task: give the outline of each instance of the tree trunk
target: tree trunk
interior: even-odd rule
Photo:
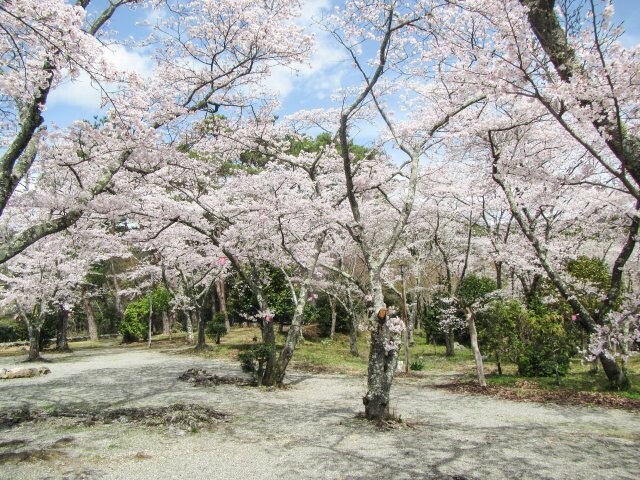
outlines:
[[[414,347],[415,343],[414,332],[416,328],[417,312],[417,302],[414,307],[409,309],[408,333],[409,345]]]
[[[83,307],[87,323],[87,328],[89,339],[92,341],[96,341],[99,339],[98,332],[95,320],[95,316],[89,299],[84,293],[82,296]]]
[[[300,337],[302,320],[308,292],[308,285],[306,281],[301,287],[295,312],[287,336],[284,347],[280,353],[277,363],[275,373],[277,385],[282,386],[288,365],[293,355],[295,348]]]
[[[206,335],[205,331],[206,323],[204,319],[203,315],[199,315],[197,322],[198,326],[198,339],[195,348],[198,351],[207,349],[206,340]]]
[[[357,324],[355,315],[351,312],[349,312],[349,334],[350,350],[350,354],[355,357],[359,357],[358,347]]]
[[[263,319],[262,334],[263,343],[267,346],[269,350],[264,367],[264,371],[262,376],[262,380],[259,379],[259,384],[267,386],[273,386],[277,384],[277,377],[278,371],[276,364],[277,360],[276,353],[276,337],[272,319]],[[290,332],[295,331],[292,324]]]
[[[198,342],[195,350],[204,350],[208,348],[206,341],[206,326],[213,318],[215,306],[214,291],[209,287],[203,298],[203,302],[200,309],[198,328]]]
[[[598,357],[603,367],[603,369],[609,381],[612,388],[620,390],[629,388],[630,384],[629,380],[614,358],[608,357],[604,351]]]
[[[169,315],[165,308],[162,312],[162,331],[163,335],[170,335],[171,333],[171,323],[169,319]]]
[[[27,361],[29,362],[34,361],[38,361],[42,360],[40,353],[40,347],[41,325],[32,325],[31,322],[27,322],[28,333],[29,337],[29,351]]]
[[[176,317],[177,313],[173,310],[169,312],[169,340],[172,341],[172,331],[176,321]]]
[[[496,272],[496,286],[497,290],[501,290],[503,285],[502,276],[502,272],[503,262],[501,261],[495,261],[494,264]]]
[[[387,353],[385,349],[386,336],[384,327],[379,331],[374,328],[371,333],[371,343],[368,367],[368,391],[363,400],[365,407],[365,414],[368,419],[379,420],[384,420],[390,417],[390,411],[389,407],[390,399],[390,392],[397,363],[398,351],[399,350],[395,349]]]
[[[495,352],[495,353],[498,375],[502,375],[503,374],[501,366],[501,362],[500,355],[498,351]]]
[[[336,308],[336,303],[334,298],[330,295],[329,294],[329,299],[331,314],[331,324],[329,336],[330,339],[333,340],[335,335],[336,321],[337,317]]]
[[[110,260],[111,277],[114,290],[114,299],[116,308],[118,315],[120,321],[124,320],[124,314],[125,314],[122,302],[121,293],[120,295],[121,290],[118,281],[114,263],[113,260]]]
[[[398,348],[394,348],[388,351],[385,347],[391,338],[388,328],[388,318],[382,292],[382,288],[378,272],[371,272],[370,276],[374,302],[373,327],[371,331],[371,342],[368,366],[368,390],[363,399],[366,418],[373,420],[384,420],[390,417],[389,405],[391,389],[398,358]]]
[[[65,309],[61,307],[58,311],[58,328],[56,342],[56,350],[66,352],[70,351],[68,343],[68,326],[69,312]]]
[[[228,313],[226,307],[226,297],[224,279],[218,279],[215,284],[216,292],[218,298],[220,310],[224,316],[224,323],[227,333],[231,332],[230,331],[230,323]]]
[[[454,332],[450,331],[446,332],[445,333],[445,345],[446,347],[445,356],[450,357],[456,356],[455,355],[455,347],[454,349],[455,337]]]
[[[192,311],[187,312],[186,321],[186,331],[187,329],[186,343],[190,345],[194,344],[193,323],[197,323],[197,315],[195,310],[190,310]]]
[[[467,309],[467,314],[468,328],[471,342],[471,346],[474,353],[476,367],[479,383],[481,387],[486,387],[486,382],[484,374],[484,370],[482,356],[478,344],[477,336],[477,332],[475,324],[475,316],[473,312],[469,309]]]

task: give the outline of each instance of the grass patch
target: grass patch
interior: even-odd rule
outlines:
[[[516,390],[533,386],[542,390],[553,392],[569,391],[576,392],[600,392],[631,399],[640,399],[640,356],[636,355],[629,360],[628,367],[628,374],[632,387],[627,391],[614,391],[609,387],[609,383],[601,367],[594,374],[591,370],[591,365],[583,363],[578,359],[572,359],[569,373],[565,376],[559,378],[559,383],[555,377],[524,377],[518,376],[514,365],[507,365],[506,374],[500,376],[493,374],[487,376],[487,384],[508,387]]]

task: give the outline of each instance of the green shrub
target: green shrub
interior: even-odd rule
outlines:
[[[423,359],[420,357],[412,361],[410,365],[410,369],[414,371],[420,371],[424,369],[425,365]]]
[[[560,313],[535,311],[527,308],[517,300],[495,300],[479,312],[478,319],[479,341],[483,349],[494,354],[498,360],[504,356],[517,365],[519,375],[529,377],[563,376],[568,372],[571,356],[576,350],[575,340],[566,327]]]
[[[226,326],[224,324],[224,314],[220,312],[213,315],[212,321],[207,324],[206,329],[206,333],[210,336],[214,338],[216,344],[220,344],[221,337],[227,334]]]
[[[148,330],[149,304],[149,300],[147,296],[137,301],[132,302],[128,304],[125,313],[125,317],[119,327],[119,331],[123,338],[123,343],[131,343],[139,341],[145,338]]]
[[[26,327],[23,322],[18,321],[8,318],[0,321],[0,343],[11,342],[23,341],[28,339],[28,335]]]
[[[273,354],[273,347],[263,344],[258,344],[250,349],[239,353],[238,357],[240,361],[242,370],[247,373],[253,373],[254,384],[261,385],[267,359]]]
[[[557,314],[535,315],[530,313],[526,318],[526,323],[520,324],[520,337],[516,343],[517,347],[517,355],[516,362],[519,374],[526,377],[536,377],[563,376],[567,374],[570,364],[570,358],[574,350],[566,334],[561,318]]]

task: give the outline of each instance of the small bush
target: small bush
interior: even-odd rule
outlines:
[[[424,362],[422,358],[417,358],[416,360],[412,361],[410,365],[410,369],[414,371],[419,371],[423,370],[425,366]]]
[[[130,343],[137,342],[145,338],[147,333],[147,324],[149,313],[149,298],[143,298],[141,300],[129,303],[125,312],[125,317],[121,324],[120,323],[119,331],[123,338],[123,343]]]
[[[220,344],[221,337],[227,334],[226,328],[223,322],[225,317],[220,318],[219,313],[214,315],[213,322],[207,324],[206,329],[206,333],[210,336],[214,338],[216,344]]]
[[[567,336],[561,320],[557,315],[549,314],[538,316],[530,313],[527,318],[527,323],[521,325],[521,337],[516,341],[517,349],[516,361],[519,374],[526,377],[538,377],[561,376],[567,375],[570,365],[570,359],[573,349]]]
[[[239,353],[238,357],[240,361],[242,370],[247,373],[252,373],[254,378],[254,383],[261,386],[266,362],[269,357],[273,353],[273,349],[271,346],[263,344],[259,344],[248,350]]]
[[[28,339],[28,335],[26,327],[23,322],[19,322],[11,319],[6,319],[8,320],[0,322],[0,343],[11,342],[23,341]]]

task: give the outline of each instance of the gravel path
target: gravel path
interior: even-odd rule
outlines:
[[[62,408],[88,409],[139,406],[156,406],[195,403],[232,415],[230,422],[193,432],[167,427],[151,427],[133,423],[83,425],[68,419],[51,419],[24,423],[0,431],[0,453],[28,450],[42,453],[29,460],[10,459],[0,462],[0,478],[13,479],[281,479],[637,479],[640,471],[640,416],[626,411],[513,402],[484,397],[464,396],[430,388],[427,380],[398,380],[392,390],[393,408],[409,424],[397,429],[381,429],[355,417],[363,408],[360,400],[366,389],[366,378],[330,375],[290,374],[291,387],[281,390],[247,388],[231,385],[201,388],[176,380],[180,373],[195,366],[216,374],[241,375],[236,365],[194,357],[143,350],[111,349],[53,356],[52,373],[44,377],[0,381],[0,413],[19,408],[41,409]],[[0,367],[15,366],[20,358],[0,359]]]

